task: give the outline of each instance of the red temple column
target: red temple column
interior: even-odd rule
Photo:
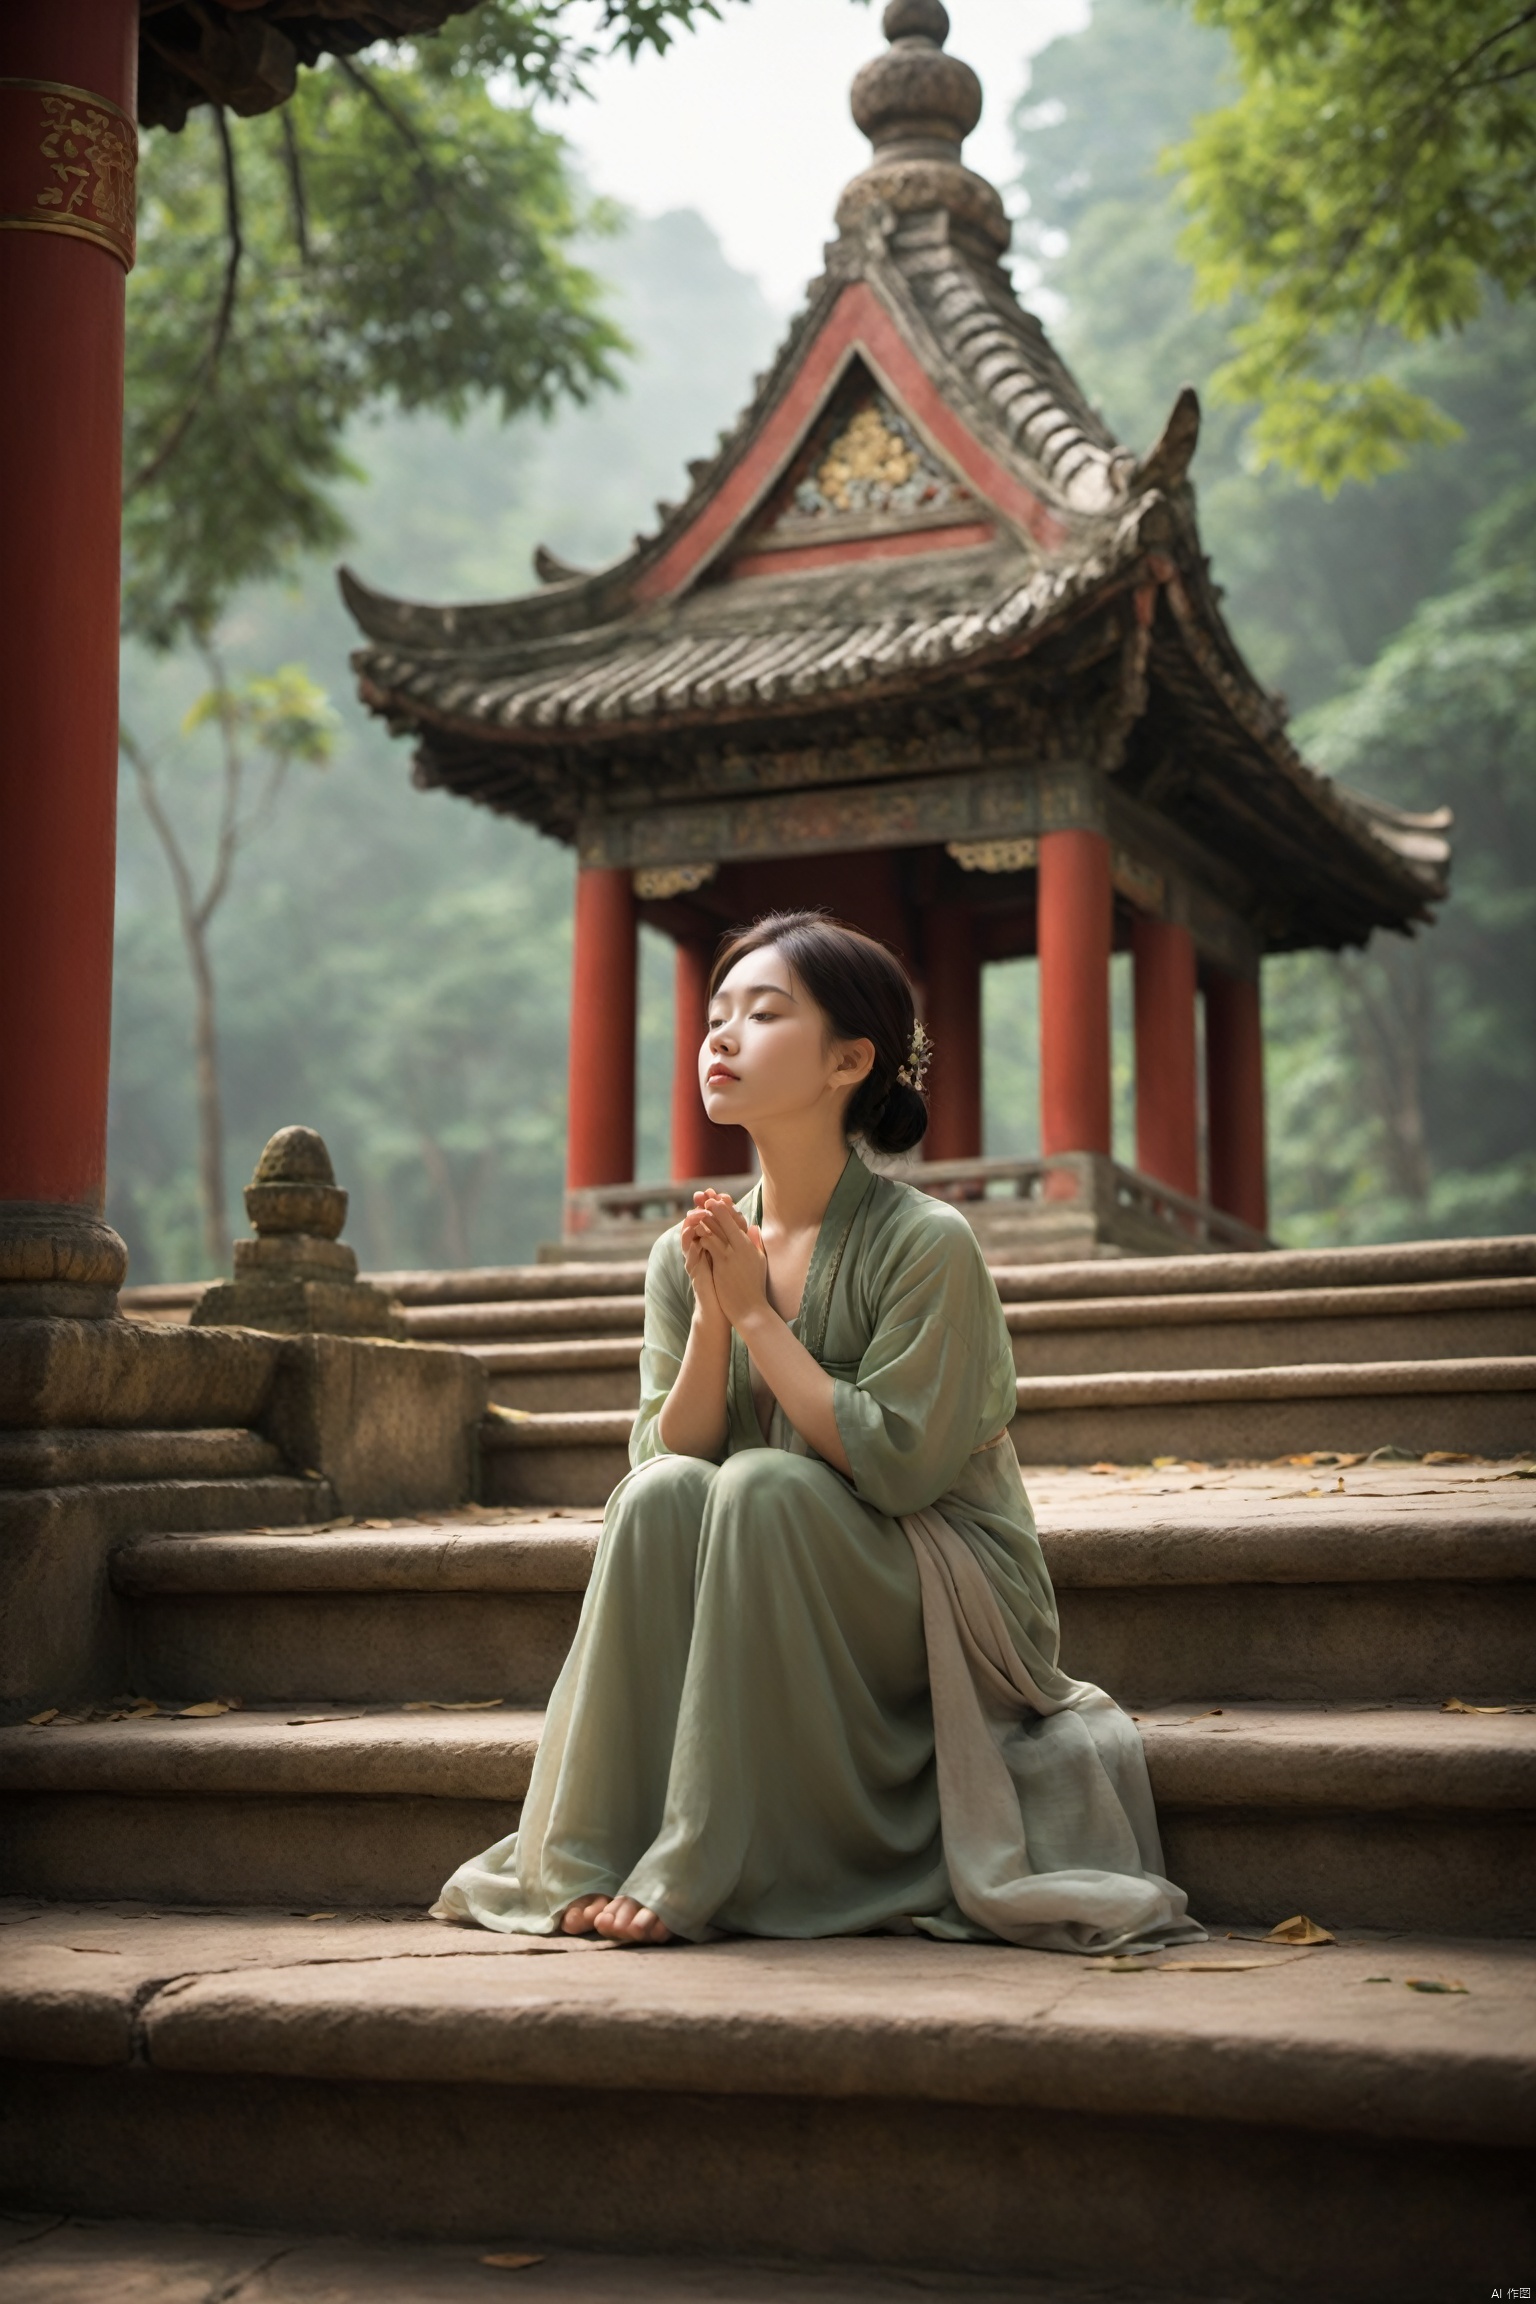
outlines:
[[[1109,970],[1113,916],[1109,842],[1092,830],[1066,829],[1043,834],[1039,839],[1037,917],[1040,993],[1041,1141],[1044,1154],[1080,1151],[1108,1154],[1112,1151]]]
[[[125,1261],[121,1242],[100,1220],[104,1191],[114,892],[124,287],[133,251],[137,0],[9,0],[0,11],[0,614],[0,695],[5,734],[0,767],[0,1312],[111,1313]]]
[[[1209,1192],[1211,1204],[1262,1232],[1268,1229],[1262,1020],[1259,978],[1241,977],[1213,968],[1205,976],[1205,1016]]]
[[[743,1175],[751,1170],[755,1153],[745,1129],[713,1123],[705,1110],[699,1086],[698,1057],[707,1027],[708,986],[712,954],[708,943],[681,938],[675,948],[674,1064],[671,1109],[671,1176],[674,1181],[709,1176]]]
[[[924,915],[925,1025],[934,1045],[928,1082],[929,1126],[921,1150],[925,1161],[979,1158],[982,1150],[982,1080],[981,967],[971,910],[962,904],[932,906]]]
[[[1200,1195],[1196,1018],[1197,969],[1193,939],[1185,926],[1139,914],[1133,925],[1133,942],[1137,1164],[1142,1173],[1194,1198]]]
[[[627,869],[583,866],[576,874],[573,969],[569,1050],[567,1185],[569,1189],[632,1181],[634,1168],[636,1060],[637,922],[631,875]]]

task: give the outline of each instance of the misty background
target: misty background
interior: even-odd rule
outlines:
[[[1401,369],[1461,421],[1464,437],[1332,502],[1250,465],[1243,411],[1211,408],[1194,470],[1202,528],[1235,633],[1262,681],[1286,695],[1304,752],[1345,779],[1413,808],[1450,802],[1457,815],[1453,892],[1436,928],[1413,939],[1377,938],[1367,954],[1290,956],[1265,963],[1273,1229],[1287,1245],[1536,1228],[1536,495],[1531,488],[1536,329],[1529,311],[1495,305],[1460,337],[1402,354]],[[347,1233],[367,1268],[526,1260],[559,1226],[573,858],[532,831],[409,783],[409,753],[355,704],[346,659],[356,639],[327,563],[241,599],[220,634],[231,666],[250,673],[298,662],[328,692],[341,726],[330,764],[294,767],[212,928],[232,1207],[266,1136],[294,1120],[320,1129],[353,1200]],[[356,429],[348,558],[372,585],[429,600],[501,597],[529,588],[537,542],[584,566],[616,557],[745,401],[786,320],[696,209],[628,213],[590,255],[634,350],[622,390],[548,422],[387,418]],[[1016,224],[1015,277],[1123,441],[1146,447],[1185,380],[1201,386],[1223,357],[1234,314],[1195,311],[1164,150],[1223,95],[1224,44],[1162,0],[1099,0],[1086,27],[1055,38],[1012,76],[1026,91],[974,156],[1005,185]],[[189,977],[163,857],[124,776],[108,1216],[128,1241],[133,1281],[193,1277],[205,1271],[198,1206]],[[128,650],[124,665],[124,721],[162,759],[166,789],[193,846],[210,832],[217,791],[206,753],[179,723],[205,681],[197,665]],[[989,968],[985,1010],[986,1152],[1037,1150],[1034,964]],[[664,1176],[671,1059],[671,946],[643,934],[638,1176]],[[1133,1158],[1128,981],[1116,961],[1116,1153]],[[878,45],[874,17],[845,10],[857,34],[855,60]],[[829,64],[840,106],[848,71]],[[827,231],[840,177],[824,188]]]

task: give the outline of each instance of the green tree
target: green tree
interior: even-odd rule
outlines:
[[[356,634],[338,597],[329,555],[315,554],[284,580],[241,589],[222,623],[230,666],[239,675],[302,657],[332,693],[340,724],[334,761],[323,775],[296,775],[210,928],[230,1178],[238,1185],[272,1128],[299,1119],[324,1132],[353,1201],[348,1236],[373,1268],[527,1258],[560,1228],[572,857],[523,825],[411,787],[409,753],[355,702],[344,666]],[[625,220],[599,247],[615,321],[636,349],[622,361],[623,389],[503,426],[497,406],[480,402],[456,425],[438,413],[384,407],[355,419],[341,445],[361,477],[337,483],[335,508],[355,534],[348,551],[370,580],[418,598],[505,597],[530,583],[530,553],[540,540],[587,565],[621,552],[645,504],[677,491],[684,464],[729,419],[779,331],[754,282],[732,269],[701,218],[681,213]],[[188,1277],[216,1270],[200,1245],[190,979],[161,854],[125,767],[109,1176],[111,1219],[126,1237],[136,1278]],[[133,640],[124,653],[126,716],[143,741],[181,761],[172,798],[196,855],[212,851],[218,780],[174,736],[205,678],[192,651],[156,652]],[[671,1041],[671,946],[642,938],[640,1172],[664,1173]]]
[[[1536,955],[1519,891],[1536,883],[1530,736],[1518,683],[1529,660],[1530,474],[1536,413],[1536,305],[1494,295],[1462,332],[1388,351],[1393,375],[1458,419],[1458,439],[1416,447],[1400,469],[1329,499],[1253,453],[1253,410],[1230,401],[1211,408],[1195,466],[1202,530],[1235,632],[1261,677],[1290,695],[1303,748],[1345,779],[1412,808],[1449,803],[1456,813],[1453,890],[1436,926],[1416,939],[1380,938],[1366,954],[1301,954],[1269,962],[1265,974],[1274,1202],[1283,1237],[1300,1241],[1500,1229],[1536,1220],[1524,1148],[1536,1134],[1530,1071]],[[1198,303],[1177,187],[1160,157],[1235,86],[1224,34],[1154,0],[1097,0],[1090,26],[1040,53],[1016,123],[1029,209],[1023,228],[1056,339],[1123,439],[1150,442],[1183,382],[1206,385],[1230,355],[1233,315]]]
[[[614,381],[625,338],[600,309],[600,283],[572,251],[615,221],[574,186],[560,137],[534,120],[531,99],[573,90],[594,49],[572,34],[564,0],[488,0],[426,40],[324,59],[282,108],[245,121],[204,106],[180,129],[149,132],[141,166],[139,263],[130,283],[125,438],[124,629],[149,650],[200,657],[211,684],[185,726],[216,725],[222,737],[223,788],[206,882],[199,888],[190,858],[187,779],[165,780],[161,754],[124,735],[138,793],[169,867],[193,986],[203,1253],[219,1266],[227,1253],[216,1003],[208,930],[229,889],[237,850],[275,803],[288,760],[319,755],[319,712],[299,709],[301,691],[317,698],[299,664],[236,684],[224,673],[221,619],[243,588],[293,570],[306,553],[333,552],[349,534],[337,491],[362,476],[347,443],[366,413],[434,411],[455,424],[484,404],[505,420],[583,400]],[[714,0],[604,0],[600,26],[621,48],[662,48]],[[263,752],[274,769],[254,813],[242,809],[246,742]]]
[[[1510,0],[1193,0],[1196,17],[1227,34],[1242,86],[1236,100],[1203,117],[1171,162],[1184,170],[1191,221],[1186,241],[1205,301],[1241,303],[1228,354],[1211,379],[1218,394],[1260,405],[1250,452],[1328,490],[1400,467],[1414,446],[1455,437],[1454,419],[1384,357],[1394,340],[1420,342],[1465,328],[1494,289],[1516,299],[1536,284],[1536,9]]]
[[[222,785],[208,866],[201,882],[167,796],[164,758],[144,748],[125,724],[120,729],[120,747],[131,766],[144,812],[161,846],[173,884],[178,920],[194,987],[194,1049],[204,1252],[216,1270],[228,1261],[222,1096],[219,1078],[215,979],[210,948],[210,926],[230,891],[239,852],[271,817],[290,766],[299,761],[323,767],[333,751],[335,718],[325,697],[297,664],[285,665],[271,676],[232,681],[213,639],[201,634],[197,648],[211,682],[183,718],[183,737],[207,728],[217,735]],[[251,752],[264,764],[253,799],[250,795]]]

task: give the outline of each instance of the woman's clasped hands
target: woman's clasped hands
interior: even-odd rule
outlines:
[[[700,1315],[705,1320],[717,1319],[739,1330],[751,1325],[754,1317],[768,1308],[768,1266],[760,1227],[748,1224],[727,1194],[710,1189],[695,1193],[693,1206],[681,1223],[681,1246]]]

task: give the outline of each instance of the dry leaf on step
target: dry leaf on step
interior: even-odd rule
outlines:
[[[1335,1935],[1304,1914],[1297,1914],[1275,1925],[1267,1934],[1266,1941],[1303,1945],[1311,1945],[1337,1942]]]
[[[1213,1973],[1255,1971],[1287,1964],[1296,1959],[1307,1956],[1305,1950],[1296,1950],[1276,1958],[1204,1959],[1187,1959],[1158,1962],[1156,1970],[1160,1973],[1179,1973],[1196,1972]]]
[[[1473,1456],[1465,1452],[1438,1450],[1427,1453],[1421,1460],[1426,1464],[1468,1463],[1475,1460]]]
[[[483,2265],[504,2269],[523,2269],[544,2262],[545,2258],[539,2254],[516,2252],[501,2252],[483,2255],[479,2260]]]
[[[59,1719],[59,1707],[51,1707],[29,1717],[27,1724],[40,1726],[49,1724]]]
[[[1452,1697],[1443,1701],[1441,1708],[1443,1712],[1473,1715],[1491,1715],[1504,1714],[1511,1708],[1507,1705],[1472,1705],[1457,1697]]]
[[[1467,1994],[1469,1989],[1459,1980],[1452,1978],[1409,1978],[1404,1980],[1407,1988],[1417,1992],[1435,1994]]]
[[[408,1712],[431,1710],[456,1711],[468,1711],[498,1708],[506,1702],[505,1697],[494,1699],[456,1701],[436,1700],[412,1700],[405,1703],[403,1709]]]
[[[175,1716],[181,1718],[209,1718],[240,1708],[240,1698],[206,1700],[180,1708]]]

